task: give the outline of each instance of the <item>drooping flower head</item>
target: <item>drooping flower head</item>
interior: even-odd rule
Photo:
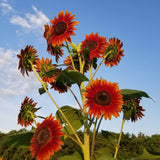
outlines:
[[[109,38],[109,44],[108,42],[104,55],[105,57],[107,53],[107,57],[105,58],[105,62],[104,62],[106,66],[110,66],[111,67],[115,65],[118,65],[119,61],[120,61],[122,56],[124,56],[123,51],[125,51],[121,49],[123,45],[123,44],[120,40],[115,38],[111,38],[110,40]]]
[[[138,120],[138,118],[140,119],[145,115],[141,112],[146,110],[144,109],[143,108],[143,107],[139,105],[140,101],[139,99],[129,99],[131,100],[126,100],[123,105],[124,119],[129,120],[131,119],[132,122],[136,122],[134,121]]]
[[[38,59],[36,60],[35,67],[40,76],[44,82],[52,83],[54,82],[57,75],[60,71],[61,70],[56,68],[57,65],[52,64],[52,60],[48,59],[47,57],[45,60],[43,56],[42,59],[43,60]]]
[[[85,35],[86,39],[82,42],[82,47],[80,53],[84,52],[83,51],[83,49],[87,48],[89,51],[89,57],[92,61],[93,57],[100,58],[101,56],[104,52],[107,45],[106,38],[104,37],[99,36],[98,33],[98,32],[95,34],[91,33],[90,35]]]
[[[55,120],[55,118],[52,114],[48,117],[46,117],[42,123],[37,123],[37,127],[32,139],[31,138],[31,142],[30,151],[32,151],[32,157],[36,156],[36,160],[48,160],[50,159],[50,155],[54,155],[54,152],[56,152],[61,149],[61,145],[63,145],[63,143],[59,138],[65,134],[62,131],[62,126],[63,125],[59,124],[60,120]]]
[[[74,26],[78,24],[80,22],[76,21],[72,21],[75,19],[75,15],[71,15],[71,12],[68,12],[68,9],[65,13],[65,15],[63,11],[59,12],[58,17],[59,18],[55,17],[54,20],[52,20],[50,21],[52,25],[49,30],[50,36],[48,43],[51,43],[54,48],[57,44],[57,46],[61,46],[65,40],[66,43],[67,41],[71,42],[71,37],[69,36],[74,35],[75,35],[74,30],[76,30],[76,28]]]
[[[24,50],[22,49],[21,48],[21,53],[16,56],[19,58],[19,63],[18,70],[19,68],[21,72],[24,77],[25,72],[27,75],[28,76],[30,75],[27,73],[32,71],[31,63],[30,65],[29,59],[32,63],[33,64],[35,64],[35,60],[36,60],[38,56],[37,55],[36,56],[37,52],[33,47],[34,46],[29,46],[27,45]]]
[[[55,56],[55,59],[58,64],[58,62],[59,58],[63,56],[64,54],[62,49],[60,49],[62,48],[57,45],[53,46],[51,45],[53,44],[48,42],[48,41],[50,37],[50,33],[49,30],[50,26],[47,24],[43,26],[45,27],[44,37],[46,38],[47,42],[47,50],[50,54]]]
[[[102,114],[106,120],[108,118],[110,121],[112,116],[117,117],[119,116],[119,113],[121,110],[123,102],[123,99],[121,94],[121,90],[119,90],[118,84],[113,82],[113,83],[107,81],[103,79],[95,79],[97,80],[92,80],[92,81],[89,86],[86,87],[86,91],[84,94],[84,95],[86,98],[85,108],[89,107],[88,113],[90,114],[88,115],[99,118]]]
[[[33,121],[35,121],[32,119],[36,117],[35,112],[41,108],[35,108],[35,107],[37,103],[33,103],[33,100],[28,98],[27,96],[26,96],[22,104],[21,105],[20,114],[19,112],[18,119],[18,124],[22,125],[20,126],[24,126],[26,127],[30,125],[32,125]]]

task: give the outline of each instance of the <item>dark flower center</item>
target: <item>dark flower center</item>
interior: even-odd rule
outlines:
[[[86,49],[87,48],[91,51],[96,49],[97,45],[97,42],[92,40],[90,41],[88,41],[86,45]]]
[[[105,91],[101,90],[103,91],[99,91],[95,94],[94,98],[94,102],[98,105],[107,106],[111,103],[111,98],[110,94],[106,91]]]
[[[38,133],[36,138],[39,145],[43,145],[43,144],[47,143],[50,137],[50,133],[48,129],[46,128],[42,128],[44,129],[41,129]]]
[[[61,35],[62,34],[66,31],[67,26],[65,22],[61,21],[63,22],[58,22],[55,27],[54,31],[57,36]]]

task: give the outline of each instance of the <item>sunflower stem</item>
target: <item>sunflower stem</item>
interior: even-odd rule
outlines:
[[[111,52],[110,50],[104,57],[96,69],[96,70],[90,79],[86,87],[90,84],[97,72],[101,66],[105,59]]]
[[[76,140],[76,139],[69,135],[65,133],[66,136],[71,139],[75,142],[83,149],[83,145]]]
[[[96,127],[97,123],[97,119],[96,117],[96,122],[94,124],[94,128],[92,140],[91,153],[91,160],[93,160],[94,150],[95,143],[96,133]]]
[[[52,101],[60,112],[63,117],[68,124],[71,129],[73,132],[79,143],[82,145],[82,143],[79,138],[76,132],[72,126],[69,121],[66,117],[65,115],[55,101],[51,95],[48,91],[45,85],[42,80],[38,75],[36,72],[34,67],[31,61],[30,62],[30,63],[32,67],[32,69],[35,74],[37,78],[40,82],[45,90]]]
[[[120,132],[118,141],[115,147],[115,151],[114,158],[115,160],[117,158],[117,154],[118,152],[121,139],[123,128],[125,121],[125,119],[122,120],[121,131]]]
[[[91,80],[92,74],[93,62],[89,67],[89,80],[90,78]]]
[[[80,104],[80,103],[77,98],[73,91],[72,90],[68,85],[67,87],[70,91],[74,97],[82,112],[83,109]]]
[[[69,53],[69,54],[71,61],[73,69],[76,70],[75,66],[71,53],[71,51],[70,51],[68,43],[66,41],[66,47]]]
[[[100,119],[96,130],[95,137],[97,136],[99,128],[103,118],[103,114]]]
[[[27,110],[27,111],[31,116],[34,122],[36,127],[37,127],[37,124],[35,120],[35,117],[31,111]]]

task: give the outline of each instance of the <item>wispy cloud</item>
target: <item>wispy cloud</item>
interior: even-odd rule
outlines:
[[[10,12],[13,12],[14,11],[13,7],[9,4],[7,0],[2,0],[2,3],[1,1],[0,5],[2,12],[3,16],[4,15]]]
[[[29,77],[23,77],[18,69],[18,58],[15,56],[20,52],[11,50],[5,50],[4,48],[0,48],[0,58],[1,56],[0,63],[0,90],[1,98],[3,98],[6,96],[12,96],[25,95],[30,92],[30,88],[35,89],[39,87],[38,82],[33,74],[31,73]]]
[[[11,20],[9,21],[13,24],[21,26],[22,28],[35,29],[42,29],[44,25],[45,24],[49,22],[49,20],[47,16],[42,12],[38,10],[35,6],[32,6],[32,10],[33,9],[35,13],[34,14],[30,13],[26,13],[25,16],[26,17],[21,17],[17,15],[12,16]]]

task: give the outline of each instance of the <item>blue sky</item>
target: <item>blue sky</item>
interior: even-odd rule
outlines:
[[[44,29],[43,25],[47,23],[56,16],[57,16],[59,11],[68,10],[75,14],[79,23],[76,27],[76,36],[71,37],[74,43],[79,43],[85,39],[85,34],[95,33],[98,32],[102,36],[109,38],[114,37],[118,38],[123,42],[124,56],[117,67],[107,68],[103,64],[96,77],[100,78],[101,77],[108,81],[117,82],[120,89],[128,88],[133,89],[142,90],[148,93],[152,98],[156,100],[156,103],[149,99],[143,98],[141,105],[146,109],[144,118],[134,123],[126,122],[124,126],[124,132],[133,133],[137,135],[140,131],[147,135],[156,134],[160,134],[160,128],[159,124],[160,120],[160,84],[159,86],[160,78],[160,65],[159,61],[160,57],[159,51],[160,51],[159,39],[160,35],[160,9],[160,2],[157,0],[136,0],[132,1],[124,0],[99,0],[78,1],[72,0],[61,0],[57,1],[49,0],[42,1],[30,0],[25,1],[19,0],[0,0],[0,19],[1,23],[0,36],[0,108],[0,131],[7,132],[14,129],[18,129],[23,128],[17,124],[17,118],[21,104],[25,96],[28,96],[34,99],[42,109],[38,113],[44,116],[48,116],[51,112],[55,114],[56,110],[55,106],[51,103],[50,99],[45,94],[41,96],[38,94],[37,89],[41,86],[32,72],[29,77],[24,78],[17,69],[18,65],[18,60],[16,56],[27,45],[33,45],[37,50],[40,58],[41,56],[52,58],[46,51],[46,42],[43,36]],[[51,91],[52,95],[56,99],[59,106],[67,105],[76,106],[76,103],[70,93],[60,95],[56,92]],[[105,121],[103,121],[100,129],[119,132],[122,119],[122,113],[119,118]],[[65,52],[65,56],[60,61],[62,63],[68,53]],[[78,94],[76,86],[72,89]]]

